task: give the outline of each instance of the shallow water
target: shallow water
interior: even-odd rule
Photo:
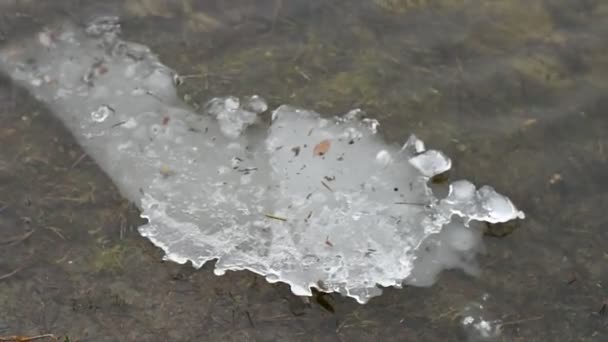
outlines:
[[[364,306],[340,296],[325,296],[335,313],[314,301],[308,306],[282,285],[272,285],[249,272],[232,272],[217,278],[208,266],[197,272],[190,267],[161,262],[162,253],[137,234],[138,215],[45,107],[5,78],[0,78],[0,278],[0,321],[0,335],[52,333],[76,341],[212,341],[219,340],[370,341],[457,341],[476,340],[460,323],[474,301],[483,304],[483,318],[502,320],[501,341],[603,341],[608,335],[608,316],[600,312],[608,300],[608,232],[603,228],[608,166],[605,110],[608,96],[608,5],[601,1],[363,0],[355,1],[257,1],[208,2],[136,0],[103,2],[66,0],[47,2],[0,0],[0,45],[65,20],[83,22],[100,13],[121,15],[125,38],[151,46],[163,62],[185,75],[194,75],[181,86],[182,95],[194,105],[215,96],[263,94],[273,106],[288,103],[326,113],[343,113],[356,106],[377,117],[388,140],[401,141],[412,132],[454,159],[452,179],[467,178],[479,184],[492,184],[526,212],[527,218],[505,237],[486,237],[487,254],[479,258],[483,274],[477,279],[458,272],[445,272],[432,288],[390,289]]]

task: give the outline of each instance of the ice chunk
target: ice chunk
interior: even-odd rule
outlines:
[[[525,219],[525,214],[517,209],[511,201],[506,197],[498,193],[491,186],[483,186],[479,190],[475,190],[475,186],[468,181],[460,180],[451,184],[449,193],[447,197],[441,200],[437,208],[445,213],[446,217],[450,213],[457,215],[469,221],[471,220],[484,221],[491,223],[505,222],[515,218]]]
[[[265,100],[261,97],[257,95],[253,95],[246,99],[243,104],[242,108],[247,111],[258,114],[265,112],[268,108],[268,106]]]
[[[451,201],[455,202],[460,201],[468,201],[472,199],[475,194],[476,189],[474,185],[470,182],[463,180],[459,180],[461,181],[456,181],[450,184],[449,192],[446,201]]]
[[[412,134],[403,146],[401,150],[402,152],[407,154],[410,157],[421,153],[425,151],[426,150],[424,142],[419,139],[414,135]]]
[[[103,16],[82,30],[66,23],[51,42],[37,35],[0,49],[0,69],[49,106],[71,131],[79,142],[113,180],[124,195],[138,205],[148,223],[139,228],[140,233],[165,251],[165,258],[180,263],[191,262],[194,268],[216,258],[215,273],[220,275],[229,270],[249,270],[264,276],[268,281],[288,283],[295,294],[310,295],[313,287],[325,292],[339,292],[363,303],[382,292],[377,286],[431,285],[442,268],[459,268],[473,274],[477,271],[473,256],[480,248],[481,234],[472,221],[501,222],[524,216],[508,199],[488,187],[477,188],[467,181],[454,182],[446,199],[437,198],[427,184],[428,178],[449,170],[452,161],[439,151],[426,150],[423,142],[412,135],[402,148],[385,143],[376,133],[379,122],[355,110],[339,117],[324,117],[312,111],[284,105],[272,110],[270,127],[257,123],[268,107],[260,96],[245,98],[228,97],[211,99],[202,115],[187,107],[176,95],[175,73],[163,64],[145,45],[120,40],[118,18]]]
[[[442,152],[433,150],[428,150],[420,153],[409,159],[409,162],[421,172],[424,176],[428,177],[432,177],[438,175],[447,171],[451,168],[451,160],[446,156]],[[418,145],[415,150],[419,150],[422,148]]]
[[[257,122],[258,115],[268,109],[267,105],[264,99],[256,95],[244,100],[242,104],[238,98],[230,96],[223,98],[214,98],[207,103],[206,108],[207,113],[215,117],[219,123],[220,129],[225,136],[231,139],[237,139],[247,127]]]

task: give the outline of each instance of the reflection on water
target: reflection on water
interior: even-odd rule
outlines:
[[[290,295],[285,286],[273,286],[244,271],[216,278],[209,270],[193,271],[188,267],[159,262],[161,254],[135,232],[137,214],[45,108],[4,78],[0,83],[0,275],[0,317],[0,335],[54,333],[75,340],[107,341],[142,340],[422,340],[434,341],[475,339],[461,324],[471,303],[482,302],[489,318],[503,321],[502,340],[546,341],[599,340],[608,333],[608,319],[600,313],[606,295],[608,252],[602,210],[606,201],[606,127],[608,61],[608,4],[601,1],[368,0],[352,1],[210,1],[106,1],[0,2],[0,45],[66,18],[81,22],[102,11],[122,16],[126,38],[151,46],[165,63],[187,76],[181,89],[183,98],[195,106],[215,95],[262,93],[273,105],[289,103],[327,113],[340,113],[357,106],[378,116],[388,140],[399,141],[412,132],[455,158],[453,179],[464,178],[493,185],[511,197],[529,217],[504,238],[486,237],[487,254],[481,261],[483,273],[478,279],[447,272],[433,288],[391,291],[363,306],[337,296],[327,299],[336,311],[333,315],[315,303],[309,307]]]

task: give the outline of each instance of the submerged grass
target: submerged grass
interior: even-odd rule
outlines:
[[[482,259],[483,276],[477,280],[447,271],[431,289],[390,290],[363,307],[335,295],[318,306],[298,306],[285,286],[273,285],[244,271],[216,277],[207,268],[193,273],[188,266],[161,263],[162,254],[135,234],[136,213],[44,107],[5,80],[0,80],[0,210],[1,241],[22,237],[34,228],[36,233],[8,247],[0,246],[1,274],[20,271],[0,281],[0,324],[16,335],[50,331],[79,340],[253,340],[257,339],[322,340],[460,340],[459,315],[466,304],[490,292],[486,310],[504,318],[504,340],[598,341],[608,328],[605,316],[606,256],[604,221],[608,187],[604,176],[608,167],[605,109],[608,90],[608,46],[603,43],[608,21],[608,5],[601,1],[374,0],[370,1],[260,1],[257,7],[238,0],[225,8],[189,1],[132,0],[106,2],[125,17],[124,31],[128,38],[153,46],[163,61],[181,73],[200,76],[187,78],[179,91],[195,106],[215,95],[260,93],[274,105],[289,103],[328,113],[340,113],[359,106],[381,120],[384,135],[398,143],[412,131],[455,159],[451,179],[465,178],[495,185],[524,208],[529,218],[520,226],[490,226],[485,234],[506,238],[487,239],[488,255]],[[19,13],[0,26],[0,37],[10,37],[13,27],[44,18],[40,12],[60,16],[66,8],[72,18],[84,17],[88,10],[69,0],[46,2],[21,1],[18,6],[0,2],[3,13]]]

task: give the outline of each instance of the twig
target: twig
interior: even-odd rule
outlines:
[[[327,185],[324,181],[321,181],[322,185],[331,192],[334,192],[332,188]]]
[[[42,334],[44,335],[28,336],[0,336],[0,341],[5,342],[27,342],[42,339],[48,338],[54,340],[54,341],[58,341],[57,337],[56,337],[52,334]]]
[[[112,125],[110,128],[115,128],[124,124],[127,123],[127,120],[124,120],[120,121]]]
[[[74,169],[87,155],[87,153],[84,153],[71,165],[70,170]]]
[[[306,80],[309,81],[311,81],[311,77],[305,73],[298,67],[296,66],[295,68],[296,72]]]
[[[539,320],[544,318],[544,316],[542,315],[540,316],[539,316],[528,318],[510,321],[505,322],[497,324],[501,327],[523,323]]]
[[[0,276],[0,281],[7,279],[11,277],[20,271],[23,267],[23,266],[20,267],[6,274]],[[1,339],[0,337],[0,341],[5,341]]]
[[[251,317],[250,313],[247,311],[245,311],[246,316],[252,328],[255,328],[255,326]]]
[[[164,101],[161,99],[163,98],[161,98],[156,94],[150,91],[146,91],[145,94],[150,96],[154,98],[160,102]]]
[[[427,204],[422,203],[406,202],[395,202],[395,204],[404,205],[420,206],[424,206]]]
[[[247,168],[239,169],[236,171],[240,172],[245,173],[250,173],[252,171],[256,171],[259,169],[256,167],[251,167]]]
[[[179,77],[182,81],[188,79],[202,78],[206,78],[210,76],[209,73],[201,73],[197,74],[193,74],[181,75]]]
[[[285,218],[276,216],[268,214],[264,214],[264,216],[268,218],[277,220],[286,222],[288,220]]]
[[[274,32],[275,26],[280,13],[283,7],[283,0],[275,0],[273,6],[271,27],[271,31]]]
[[[53,226],[47,226],[45,228],[51,231],[61,238],[62,240],[66,240],[65,236],[61,233],[61,229],[58,228]]]
[[[30,237],[33,234],[34,230],[31,230],[19,236],[12,237],[5,240],[0,240],[0,245],[8,245],[23,241]]]

